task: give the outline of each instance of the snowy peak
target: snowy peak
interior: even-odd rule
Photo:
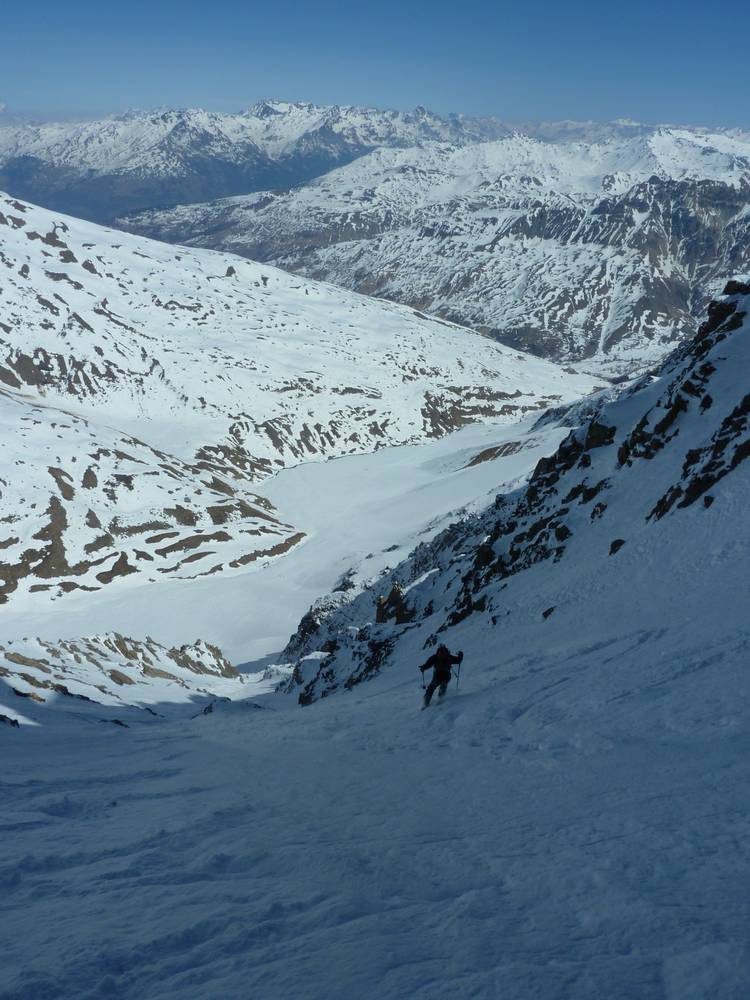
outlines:
[[[619,123],[557,123],[509,125],[496,119],[453,114],[441,116],[419,107],[410,112],[264,99],[246,111],[232,114],[193,109],[136,110],[94,121],[34,123],[19,123],[5,115],[0,122],[0,186],[16,195],[74,215],[106,222],[127,212],[178,203],[190,203],[256,191],[298,185],[376,149],[400,149],[445,144],[462,147],[505,138],[530,137],[555,148],[579,145],[619,145],[640,139],[645,145],[663,135],[677,135],[686,148],[680,154],[690,156],[689,145],[702,142],[707,155],[743,136],[740,130],[670,129]]]
[[[0,121],[0,186],[18,196],[97,221],[108,221],[122,212],[178,202],[193,202],[267,188],[283,188],[305,181],[379,146],[403,147],[430,141],[470,142],[505,133],[506,129],[493,123],[454,118],[445,119],[420,109],[411,113],[266,100],[239,114],[212,113],[199,109],[169,109],[157,111],[135,111],[95,121],[20,124]]]

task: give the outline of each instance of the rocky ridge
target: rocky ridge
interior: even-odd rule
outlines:
[[[373,586],[359,593],[339,594],[313,609],[287,647],[287,658],[296,665],[291,688],[305,704],[368,679],[397,657],[425,658],[439,639],[455,644],[482,634],[489,645],[510,629],[535,627],[552,618],[579,616],[583,628],[593,605],[602,605],[609,616],[634,610],[642,622],[656,587],[662,623],[682,615],[712,614],[702,577],[710,569],[725,591],[720,614],[738,613],[747,541],[744,509],[750,453],[750,401],[744,376],[750,356],[750,283],[729,282],[724,299],[713,303],[696,337],[673,353],[656,373],[625,389],[606,394],[550,457],[540,460],[523,489],[497,497],[493,507],[446,530]]]

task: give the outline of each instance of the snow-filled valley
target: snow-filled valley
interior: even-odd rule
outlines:
[[[542,456],[552,450],[567,431],[557,425],[533,430],[534,417],[511,427],[494,425],[470,427],[427,445],[383,449],[370,455],[348,456],[329,463],[308,462],[284,471],[255,487],[267,505],[283,510],[305,538],[281,558],[258,560],[238,571],[190,580],[172,578],[99,590],[68,593],[56,601],[14,601],[2,611],[5,635],[12,638],[41,635],[71,639],[114,630],[129,637],[153,636],[159,643],[178,645],[198,637],[219,646],[234,663],[257,661],[280,652],[312,603],[341,583],[360,585],[399,563],[418,542],[430,538],[463,512],[484,508],[501,485],[511,486],[521,480]],[[132,701],[132,690],[123,693]]]
[[[187,251],[108,230],[3,197],[0,201],[0,277],[2,292],[0,399],[2,487],[0,494],[0,604],[45,606],[72,593],[124,588],[148,581],[234,575],[258,560],[281,555],[303,540],[304,531],[259,494],[257,484],[276,470],[308,460],[374,451],[387,446],[435,439],[480,420],[509,424],[523,415],[572,400],[596,387],[595,379],[506,348],[481,335],[415,312],[227,255],[200,250]]]
[[[5,1000],[214,1000],[344,1000],[495,1000],[744,1000],[750,979],[748,752],[750,748],[747,501],[750,466],[750,284],[733,281],[695,334],[649,374],[615,385],[519,352],[459,326],[219,252],[166,245],[85,223],[3,196],[0,202],[0,794],[0,999]],[[446,694],[423,711],[419,669],[440,641],[465,654]]]

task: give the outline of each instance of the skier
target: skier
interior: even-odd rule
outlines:
[[[432,679],[425,692],[424,699],[424,708],[429,705],[435,690],[439,688],[439,699],[445,695],[448,685],[452,677],[451,670],[452,665],[461,663],[463,659],[463,652],[461,651],[456,655],[452,654],[444,644],[440,644],[437,649],[419,669],[424,675],[424,671],[430,669],[434,670]]]

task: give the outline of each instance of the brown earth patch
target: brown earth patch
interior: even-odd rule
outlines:
[[[124,576],[137,572],[137,569],[128,562],[127,554],[121,551],[120,555],[114,564],[109,570],[96,574],[96,578],[102,583],[107,584],[111,582],[115,577]]]

